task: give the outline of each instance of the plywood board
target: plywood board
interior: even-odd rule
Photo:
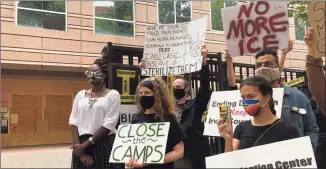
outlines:
[[[9,147],[10,145],[10,135],[8,134],[1,134],[1,147]]]
[[[48,132],[48,120],[37,120],[37,123],[36,132]]]
[[[10,132],[13,133],[21,133],[36,132],[36,122],[37,120],[41,120],[42,114],[42,110],[39,108],[33,108],[19,109],[15,108],[17,109],[12,109],[11,111],[18,115],[18,123],[16,124],[11,124],[10,127]]]
[[[41,108],[41,95],[13,95],[12,98],[12,108]]]
[[[48,126],[49,132],[62,131],[70,131],[70,127],[68,123],[70,114],[71,112],[71,108],[69,109],[45,109],[45,119],[49,120],[48,121]]]
[[[46,108],[71,108],[72,106],[72,94],[70,95],[47,95],[46,98]]]

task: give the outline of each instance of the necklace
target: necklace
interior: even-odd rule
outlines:
[[[103,87],[99,94],[94,98],[92,98],[93,88],[91,91],[91,95],[89,99],[89,109],[93,107],[94,103],[97,101],[99,96],[103,91],[105,87]]]

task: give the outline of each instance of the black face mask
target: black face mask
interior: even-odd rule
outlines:
[[[184,89],[180,89],[174,88],[174,95],[175,99],[179,100],[180,99],[186,95],[185,90]]]
[[[140,104],[142,108],[146,110],[147,109],[149,109],[153,107],[155,100],[154,96],[141,96],[140,99]]]

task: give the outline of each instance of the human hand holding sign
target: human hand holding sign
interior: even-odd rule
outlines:
[[[288,44],[288,48],[284,49],[282,49],[282,55],[286,56],[288,52],[292,51],[293,47],[293,41],[289,41]]]
[[[137,160],[130,159],[125,165],[125,168],[143,168],[145,165],[141,162],[140,162]]]
[[[313,50],[312,43],[313,33],[313,29],[310,27],[308,27],[306,33],[305,38],[304,36],[304,40],[307,46],[308,55],[313,56]]]

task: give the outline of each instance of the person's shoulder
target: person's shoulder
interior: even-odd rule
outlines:
[[[286,91],[290,93],[294,96],[293,97],[305,99],[308,99],[306,95],[301,91],[297,89],[290,87],[284,87],[284,90],[288,90]]]
[[[238,129],[242,130],[251,126],[251,120],[245,120],[247,121],[243,121],[239,123],[236,127],[237,130],[240,130]]]
[[[243,121],[238,124],[238,126],[242,127],[245,126],[250,126],[251,124],[251,120],[245,120],[247,121]]]
[[[84,90],[80,90],[76,95],[76,99],[77,98],[81,97],[85,95],[87,90],[86,89],[82,89]]]
[[[110,89],[108,94],[112,96],[120,96],[120,94],[117,90],[113,89]]]
[[[279,123],[279,127],[283,130],[288,130],[292,131],[297,130],[296,126],[291,123],[286,121],[287,120],[280,119]]]
[[[117,100],[117,99],[120,100],[120,94],[117,90],[111,89],[110,89],[107,95],[108,98],[109,96],[109,98]]]
[[[166,114],[164,116],[164,120],[167,122],[172,122],[177,121],[177,117],[173,114],[171,113]]]

